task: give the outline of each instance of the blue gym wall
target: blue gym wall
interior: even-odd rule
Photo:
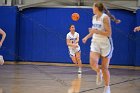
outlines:
[[[4,15],[0,15],[0,19],[6,18],[4,19],[9,20],[8,23],[4,24],[4,21],[0,22],[0,26],[5,30],[7,34],[9,34],[6,39],[7,39],[4,44],[10,51],[13,51],[13,53],[6,53],[7,50],[3,50],[2,53],[5,57],[6,60],[14,60],[15,56],[11,54],[15,54],[19,56],[17,60],[26,61],[52,62],[67,63],[72,63],[69,56],[68,51],[66,44],[66,35],[69,31],[69,25],[73,23],[76,27],[76,31],[79,32],[80,36],[80,43],[82,54],[82,59],[83,63],[89,63],[89,61],[90,40],[85,44],[83,44],[81,40],[84,36],[88,34],[88,28],[92,26],[91,22],[93,14],[91,9],[71,8],[32,8],[26,9],[20,12],[18,11],[16,7],[4,7],[4,11],[0,6],[0,11],[8,12],[12,13],[10,15],[6,14]],[[122,20],[121,24],[116,24],[112,22],[113,39],[114,43],[114,51],[113,56],[111,62],[112,65],[129,65],[140,66],[140,32],[136,33],[133,32],[134,27],[138,25],[140,25],[140,20],[139,18],[140,14],[140,10],[138,10],[136,14],[133,14],[135,13],[124,10],[110,10],[110,12],[118,18]],[[80,15],[80,20],[76,22],[72,21],[71,18],[71,14],[74,12],[78,12]],[[10,23],[14,24],[15,25],[10,25]],[[12,18],[8,17],[10,16],[14,18]],[[10,8],[11,10],[7,9]],[[12,49],[11,47],[12,44]]]
[[[135,64],[134,62],[135,66],[140,66],[140,32],[137,32],[136,35],[135,39],[136,37],[135,41],[136,39],[136,52],[135,55],[136,53],[135,58],[135,62],[134,60]],[[140,26],[140,8],[138,11],[137,9],[136,20],[137,18],[136,24],[137,22],[137,26]]]
[[[1,6],[0,9],[0,28],[4,30],[5,31],[7,36],[5,40],[3,45],[0,50],[0,54],[4,56],[4,59],[11,61],[15,60],[16,58],[15,54],[16,55],[17,55],[16,52],[17,52],[16,47],[16,41],[17,25],[17,9],[18,11],[17,7],[11,7],[5,6]]]

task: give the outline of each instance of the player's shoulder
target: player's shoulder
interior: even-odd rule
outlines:
[[[74,33],[77,35],[79,35],[79,33],[77,32]]]
[[[110,17],[106,14],[104,13],[102,17],[102,20],[105,21],[110,21]]]
[[[103,16],[109,16],[105,13],[103,13]]]
[[[93,19],[97,17],[97,15],[93,15],[92,18]]]
[[[110,18],[109,17],[107,14],[103,13],[102,17],[106,19]]]

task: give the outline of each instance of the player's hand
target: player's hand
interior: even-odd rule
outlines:
[[[115,20],[116,25],[117,24],[121,23],[121,20],[117,19],[118,20]]]
[[[78,46],[78,44],[73,44],[73,48],[77,48]]]
[[[135,32],[140,30],[140,27],[135,27],[134,29],[134,33]]]
[[[137,27],[135,27],[134,30],[135,33],[137,31]]]
[[[81,40],[83,41],[81,42],[86,43],[87,39],[86,37]]]

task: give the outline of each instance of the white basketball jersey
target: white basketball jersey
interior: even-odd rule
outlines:
[[[92,21],[92,25],[93,23],[92,28],[95,29],[96,29],[100,31],[105,31],[103,20],[106,15],[107,17],[107,15],[103,13],[101,17],[97,20],[97,15],[94,15]],[[93,34],[92,40],[93,39],[104,39],[108,37],[103,35],[97,34]]]
[[[69,40],[73,43],[77,43],[76,42],[77,37],[79,37],[79,33],[75,32],[73,36],[70,31],[67,35],[66,39],[71,39]],[[69,48],[73,48],[71,47],[69,46]]]

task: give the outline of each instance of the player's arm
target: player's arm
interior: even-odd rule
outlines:
[[[112,32],[111,33],[111,28],[110,21],[108,16],[107,16],[105,17],[104,18],[103,22],[105,30],[106,31],[102,31],[95,29],[93,29],[89,32],[98,34],[103,35],[109,37],[111,36]]]
[[[78,33],[76,40],[76,44],[79,43],[79,35]]]
[[[73,46],[72,41],[71,43],[70,39],[67,39],[66,41],[68,46]]]
[[[0,34],[2,35],[2,39],[0,41],[0,45],[1,47],[6,37],[6,33],[1,29],[0,30]]]
[[[87,40],[93,36],[93,33],[91,32],[82,39],[83,43],[86,43]]]
[[[89,33],[85,38],[89,39],[90,38],[93,36],[93,33]]]

